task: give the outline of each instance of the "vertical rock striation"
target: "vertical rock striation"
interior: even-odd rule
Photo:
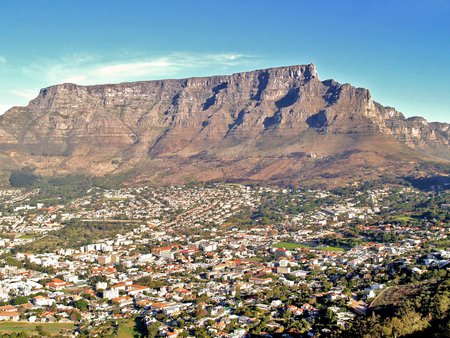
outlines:
[[[368,90],[330,80],[321,81],[313,64],[260,70],[221,76],[89,86],[63,84],[42,89],[37,97],[26,106],[13,108],[0,118],[0,149],[4,152],[20,152],[44,174],[82,172],[98,175],[134,170],[141,176],[158,177],[158,171],[167,181],[167,175],[179,178],[184,167],[186,173],[205,171],[205,179],[252,178],[290,177],[305,169],[300,154],[314,153],[321,158],[330,158],[354,150],[380,152],[376,140],[389,145],[383,157],[395,155],[390,147],[406,147],[417,154],[431,151],[433,156],[449,159],[449,125],[444,123],[429,123],[422,118],[416,117],[407,119],[393,108],[383,106],[373,101]],[[263,168],[270,168],[272,164],[280,163],[280,159],[289,164],[263,174]]]

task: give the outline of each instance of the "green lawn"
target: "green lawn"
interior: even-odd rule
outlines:
[[[319,250],[326,251],[330,251],[343,252],[347,251],[345,249],[340,247],[326,246],[311,246],[303,244],[290,242],[281,242],[274,244],[273,247],[278,248],[284,248],[290,250],[292,250],[298,248],[306,248]]]
[[[25,234],[18,237],[21,239],[32,239],[36,237],[37,236],[29,234]]]
[[[135,333],[134,327],[135,325],[134,321],[130,320],[124,320],[119,323],[119,325],[117,334],[117,338],[133,338]]]
[[[441,239],[443,240],[431,241],[427,244],[434,245],[436,250],[447,250],[450,246],[450,240],[446,239]]]
[[[324,251],[328,251],[341,252],[345,252],[346,250],[345,248],[339,247],[330,246],[327,246],[323,247],[316,247],[314,248],[320,250]]]
[[[0,322],[0,335],[6,333],[13,333],[24,332],[30,334],[34,334],[34,335],[38,334],[37,326],[41,326],[46,333],[52,334],[56,334],[61,333],[67,330],[73,330],[74,325],[70,323],[39,323],[17,322]]]
[[[410,222],[415,220],[414,218],[409,215],[398,215],[394,217],[395,220],[400,221]]]

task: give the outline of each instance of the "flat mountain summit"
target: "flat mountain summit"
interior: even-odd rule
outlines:
[[[429,123],[421,117],[406,118],[396,110],[373,101],[368,90],[330,80],[321,81],[313,64],[266,69],[221,76],[149,81],[89,86],[63,84],[45,88],[25,107],[14,107],[0,117],[0,169],[5,173],[27,167],[44,176],[83,174],[106,177],[115,176],[129,184],[174,184],[192,181],[264,181],[292,183],[313,182],[329,185],[336,185],[388,175],[399,177],[416,174],[420,163],[448,164],[450,160],[450,125],[445,123]]]

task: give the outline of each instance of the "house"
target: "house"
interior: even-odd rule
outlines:
[[[202,243],[201,242],[200,247],[203,252],[209,252],[217,250],[217,243]]]
[[[138,294],[140,294],[146,291],[149,291],[150,289],[149,287],[141,285],[134,284],[127,287],[128,296],[129,295],[130,295],[134,296]]]
[[[169,245],[167,246],[154,248],[152,249],[152,253],[161,257],[167,260],[173,260],[175,257],[175,251],[173,251],[178,249],[178,246],[176,245]]]
[[[113,303],[118,305],[121,307],[122,307],[134,304],[133,303],[133,299],[131,297],[127,296],[122,296],[114,298],[112,300]]]
[[[266,277],[266,278],[253,276],[249,278],[249,282],[260,285],[264,285],[269,284],[272,282],[272,279],[268,277]]]
[[[0,312],[13,312],[17,311],[17,308],[15,306],[11,305],[7,305],[3,306],[0,306]]]
[[[278,266],[277,269],[277,273],[280,274],[289,274],[291,272],[291,268],[289,267]]]
[[[96,290],[106,290],[108,286],[109,285],[105,282],[97,282],[96,285]]]
[[[146,309],[150,307],[152,303],[152,301],[148,299],[145,299],[138,301],[136,304],[138,307]]]
[[[297,316],[301,316],[303,314],[304,310],[294,305],[288,305],[287,310],[288,310],[293,314]]]
[[[0,321],[19,321],[20,313],[16,311],[0,311]]]
[[[51,290],[58,291],[64,289],[65,287],[73,285],[72,283],[66,283],[66,282],[62,280],[57,278],[53,278],[52,281],[48,282],[46,285],[47,288]]]
[[[277,248],[274,253],[276,257],[290,257],[292,254],[287,249],[283,248]]]
[[[117,289],[112,289],[108,290],[103,290],[102,294],[103,298],[107,299],[111,299],[118,298],[119,296],[119,290]]]
[[[119,282],[119,283],[112,285],[111,288],[112,289],[125,291],[128,284],[125,282]]]
[[[306,276],[309,272],[310,271],[301,270],[297,270],[295,271],[291,271],[290,274],[295,277],[300,278],[305,278]]]
[[[21,311],[26,311],[34,309],[34,308],[33,304],[29,303],[24,303],[26,304],[21,304],[19,307]]]
[[[170,303],[156,302],[154,303],[152,303],[151,306],[152,310],[156,311],[160,311],[165,309],[166,308],[171,305]]]
[[[50,306],[55,302],[54,300],[47,297],[41,296],[36,296],[32,298],[32,303],[37,306]]]
[[[112,254],[110,255],[98,256],[97,260],[99,264],[104,265],[113,264],[118,262],[119,260],[117,256]]]

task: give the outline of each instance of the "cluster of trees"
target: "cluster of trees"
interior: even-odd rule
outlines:
[[[346,248],[346,249],[355,247],[355,246],[359,245],[364,241],[360,238],[356,237],[352,237],[342,238],[334,236],[325,236],[325,237],[318,239],[317,242],[319,245],[323,245],[328,246],[340,248]]]
[[[136,227],[136,223],[116,222],[112,221],[104,222],[87,222],[76,219],[73,219],[64,223],[64,227],[44,237],[26,245],[26,248],[21,246],[16,247],[13,251],[23,252],[23,251],[40,253],[45,252],[50,252],[62,247],[70,248],[74,248],[89,244],[103,238],[110,238],[114,237],[118,234],[123,234],[132,230]]]
[[[89,189],[98,185],[98,181],[96,178],[80,175],[76,175],[70,176],[48,178],[41,178],[35,183],[33,187],[38,189],[38,194],[32,198],[31,202],[43,202],[47,205],[66,204],[75,199],[84,196]]]
[[[38,194],[30,200],[30,203],[44,202],[48,205],[65,204],[74,199],[84,196],[89,189],[93,187],[106,188],[104,189],[118,188],[119,186],[116,180],[112,179],[108,180],[89,176],[79,175],[72,175],[56,177],[42,177],[36,174],[33,168],[26,167],[22,169],[14,171],[10,174],[9,182],[11,187],[17,188],[38,189]]]
[[[161,280],[155,279],[149,276],[144,276],[146,277],[142,277],[135,281],[136,284],[143,285],[152,288],[157,289],[167,285],[167,283]]]
[[[9,179],[9,182],[12,187],[20,188],[24,188],[31,187],[37,182],[39,178],[34,172],[33,168],[26,167],[22,169],[15,171],[12,172]]]
[[[249,226],[255,224],[274,224],[282,222],[285,215],[296,215],[300,213],[314,210],[324,204],[333,202],[333,198],[329,197],[317,199],[306,197],[300,197],[298,191],[294,190],[290,190],[285,193],[274,193],[272,192],[263,194],[259,206],[254,210],[247,208],[243,210],[240,214],[236,215],[229,220],[229,222],[235,225],[243,227]]]

